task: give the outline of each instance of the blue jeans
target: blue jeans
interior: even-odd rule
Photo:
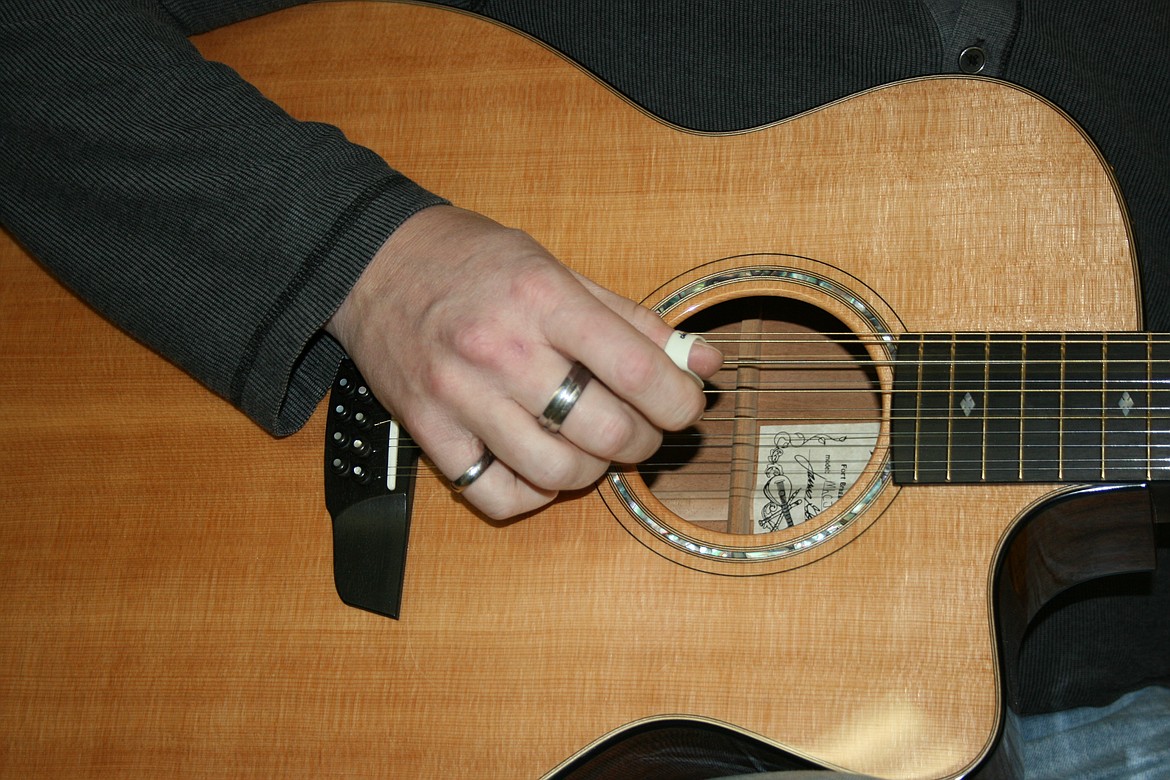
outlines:
[[[1079,708],[1048,714],[1018,718],[1019,733],[1026,780],[1167,780],[1170,776],[1170,688],[1149,687],[1124,696],[1109,706],[1098,708]]]
[[[1018,726],[1020,752],[1026,780],[1170,780],[1170,688],[1148,687],[1122,697],[1109,706],[1098,708],[1079,708],[1048,714],[1023,717],[1012,715]],[[833,778],[857,778],[861,776],[799,771],[738,775],[723,780],[815,780]]]

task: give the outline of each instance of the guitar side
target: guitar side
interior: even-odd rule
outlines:
[[[135,773],[439,776],[538,777],[614,730],[654,718],[687,717],[728,725],[829,766],[895,777],[951,777],[966,771],[992,746],[1001,712],[990,592],[996,559],[1018,518],[1057,486],[893,487],[855,535],[837,547],[758,576],[729,576],[678,563],[631,533],[599,492],[590,491],[513,524],[489,524],[468,511],[432,473],[418,485],[400,622],[345,609],[332,592],[328,526],[318,483],[322,414],[292,439],[274,443],[235,412],[98,320],[8,242],[4,243],[4,495],[10,508],[3,537],[4,591],[0,719],[8,735],[4,771],[13,775]],[[284,11],[198,40],[207,56],[229,62],[297,117],[333,122],[433,191],[533,234],[572,267],[637,300],[704,264],[748,253],[785,253],[825,262],[850,291],[894,314],[894,330],[1136,329],[1140,313],[1126,218],[1108,173],[1080,133],[1040,100],[995,82],[939,79],[876,90],[768,129],[726,137],[687,134],[656,122],[534,42],[472,17],[415,6],[330,4]],[[53,393],[29,393],[29,377]]]

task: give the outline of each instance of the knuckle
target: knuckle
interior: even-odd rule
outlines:
[[[571,489],[576,486],[577,468],[570,458],[553,457],[540,459],[530,477],[531,481],[539,487],[548,490],[556,490]]]
[[[518,270],[511,279],[510,292],[514,299],[525,307],[546,306],[561,295],[564,288],[564,276],[561,268],[550,263],[531,263]]]
[[[605,416],[594,425],[590,434],[594,444],[593,449],[595,454],[608,460],[622,460],[624,455],[628,452],[636,434],[636,427],[634,422],[628,414],[617,414]]]
[[[652,456],[661,448],[663,441],[662,432],[655,429],[653,436],[649,437],[642,447],[633,453],[630,459],[631,462],[640,462]]]
[[[617,368],[617,381],[620,385],[622,394],[629,396],[642,396],[648,393],[659,379],[660,369],[654,355],[647,352],[629,354]]]
[[[594,484],[597,480],[603,476],[609,465],[608,461],[598,461],[580,470],[575,474],[573,479],[564,486],[561,490],[580,490],[588,487]]]
[[[442,362],[429,362],[419,372],[419,381],[426,397],[434,399],[442,399],[447,398],[451,389],[457,386],[457,380],[458,370],[456,366]]]
[[[678,430],[686,427],[698,419],[704,410],[705,400],[701,393],[689,392],[685,401],[674,407],[672,419],[668,421],[666,427],[671,430]]]
[[[458,324],[453,330],[452,343],[455,351],[460,357],[477,364],[491,360],[499,351],[499,339],[496,329],[491,321],[478,320],[473,322],[467,321]]]
[[[595,482],[605,471],[609,464],[608,460],[600,459],[578,450],[571,455],[543,458],[534,466],[534,471],[525,476],[534,485],[543,490],[575,490],[587,487]]]
[[[527,336],[511,330],[493,319],[487,319],[473,323],[464,324],[455,330],[452,340],[454,351],[459,358],[477,367],[497,373],[504,372],[510,367],[526,365],[530,360],[533,347]]]
[[[590,466],[582,470],[581,477],[574,489],[584,488],[594,484],[597,480],[601,478],[609,468],[611,464],[609,460],[595,460]]]

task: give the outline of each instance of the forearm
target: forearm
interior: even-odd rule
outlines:
[[[0,63],[3,77],[0,137],[0,221],[57,276],[112,320],[180,365],[275,433],[287,433],[302,424],[327,386],[341,349],[320,331],[391,231],[416,210],[441,201],[396,173],[371,151],[348,143],[335,127],[295,121],[221,64],[204,62],[168,13],[146,2],[10,5],[0,29]]]

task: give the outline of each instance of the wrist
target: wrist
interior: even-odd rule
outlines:
[[[324,331],[333,337],[352,355],[357,348],[356,342],[373,302],[381,298],[392,288],[394,272],[409,265],[415,247],[429,235],[433,235],[437,221],[443,217],[442,212],[453,210],[451,206],[435,205],[416,212],[400,224],[381,245],[335,312],[324,325]]]

